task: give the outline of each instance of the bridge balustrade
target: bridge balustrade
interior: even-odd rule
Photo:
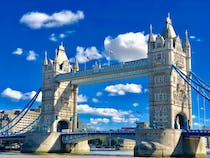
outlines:
[[[120,131],[101,131],[81,132],[64,133],[62,135],[62,143],[67,144],[74,143],[78,142],[82,140],[86,140],[99,136],[117,137],[128,139],[135,140],[135,131],[124,131],[118,130]]]

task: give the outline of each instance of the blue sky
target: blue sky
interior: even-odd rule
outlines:
[[[189,33],[192,50],[192,70],[206,82],[210,84],[210,73],[208,69],[208,64],[210,60],[210,22],[209,1],[199,1],[193,0],[173,1],[161,0],[155,1],[141,0],[99,0],[101,1],[93,0],[88,1],[82,0],[44,0],[24,0],[16,1],[8,0],[0,2],[0,41],[1,45],[0,50],[1,55],[0,70],[1,77],[0,82],[0,109],[22,108],[28,100],[41,85],[41,68],[43,61],[44,52],[47,51],[50,58],[54,58],[54,53],[59,44],[63,41],[69,60],[77,56],[80,62],[80,69],[84,69],[85,61],[87,68],[91,68],[95,61],[101,62],[101,64],[107,64],[106,55],[108,49],[113,48],[115,53],[111,58],[111,63],[145,57],[146,48],[145,46],[147,35],[149,31],[149,24],[153,24],[153,32],[156,34],[161,33],[165,23],[166,15],[170,12],[174,28],[177,34],[183,39],[186,28]],[[118,128],[126,126],[135,126],[135,120],[148,121],[148,77],[140,77],[138,78],[109,82],[92,85],[81,86],[79,89],[80,99],[79,106],[81,121],[101,129],[114,128]],[[198,128],[198,114],[196,96],[193,91],[193,104],[194,128]],[[206,100],[206,124],[210,126],[210,113],[209,104]],[[201,125],[203,117],[203,100],[200,98]],[[91,57],[88,61],[84,58],[85,54]],[[137,58],[136,51],[142,51]],[[84,108],[90,113],[85,115]],[[130,41],[134,47],[128,47]],[[126,54],[129,50],[132,54]],[[37,100],[36,105],[41,104]],[[124,43],[124,48],[120,43]]]

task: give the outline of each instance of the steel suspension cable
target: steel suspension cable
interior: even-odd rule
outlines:
[[[18,117],[17,117],[11,121],[10,123],[6,125],[2,128],[1,127],[0,132],[6,132],[14,127],[26,114],[32,106],[33,104],[36,100],[38,96],[41,91],[41,87],[34,96],[29,102],[27,105],[27,107],[23,108],[25,109],[20,112],[24,115],[19,118]],[[9,126],[10,124],[16,120],[16,118],[18,118],[17,120],[13,125]],[[4,130],[4,128],[6,128],[7,126],[8,128]],[[18,116],[20,116],[19,114]]]

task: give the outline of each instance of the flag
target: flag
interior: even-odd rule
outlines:
[[[86,56],[87,60],[90,60],[90,57]]]

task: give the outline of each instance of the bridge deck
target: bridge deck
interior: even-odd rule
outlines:
[[[92,132],[80,132],[66,133],[62,134],[62,143],[66,144],[70,143],[74,143],[79,141],[82,140],[86,140],[96,137],[101,136],[118,137],[128,139],[135,140],[135,136],[136,132],[134,131],[94,131]]]
[[[210,130],[186,130],[181,133],[185,136],[192,136],[196,137],[205,136],[205,137],[210,136]]]
[[[149,71],[148,60],[149,59],[140,59],[142,60],[138,60],[129,62],[123,62],[121,63],[108,66],[103,66],[100,68],[95,68],[83,71],[73,72],[68,73],[64,74],[61,74],[55,77],[55,80],[59,82],[64,81],[71,81],[72,84],[82,85],[83,84],[88,84],[92,83],[108,81],[112,80],[116,80],[126,78],[130,78],[138,76],[143,76],[147,75]]]

